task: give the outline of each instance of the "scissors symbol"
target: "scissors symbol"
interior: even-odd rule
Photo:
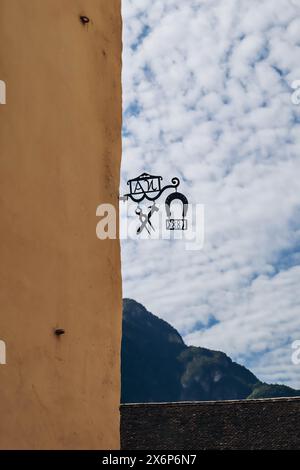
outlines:
[[[148,208],[150,208],[150,210],[147,214],[143,213],[142,209],[138,207],[138,208],[135,212],[139,217],[140,223],[141,221],[141,225],[137,230],[137,234],[140,234],[145,228],[150,235],[150,232],[147,226],[147,223],[154,230],[155,230],[151,222],[150,218],[152,217],[153,213],[159,211],[158,207],[154,204]]]

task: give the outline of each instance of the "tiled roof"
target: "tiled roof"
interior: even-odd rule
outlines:
[[[155,450],[183,450],[224,449],[300,449],[300,398],[282,398],[254,400],[176,403],[161,403],[135,404],[121,405],[121,443],[124,450],[150,449]]]

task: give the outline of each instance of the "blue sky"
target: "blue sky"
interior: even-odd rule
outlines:
[[[140,301],[151,311],[168,321],[182,333],[187,343],[224,351],[234,359],[248,366],[263,380],[270,382],[282,382],[300,389],[300,367],[291,363],[292,342],[300,338],[300,195],[299,186],[300,164],[300,107],[292,103],[292,82],[300,79],[300,0],[215,0],[123,0],[123,105],[124,111],[122,189],[126,189],[126,181],[145,171],[164,176],[167,180],[176,175],[184,180],[184,190],[191,202],[205,205],[205,242],[202,251],[186,251],[184,246],[162,240],[122,241],[123,295]]]

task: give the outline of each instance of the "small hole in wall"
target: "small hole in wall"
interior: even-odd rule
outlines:
[[[80,18],[81,23],[84,24],[84,25],[89,23],[90,21],[90,20],[87,16],[81,15]]]
[[[54,333],[56,336],[60,336],[65,334],[65,330],[60,328],[56,328],[54,331]]]

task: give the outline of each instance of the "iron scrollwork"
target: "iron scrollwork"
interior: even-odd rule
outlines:
[[[127,182],[130,192],[119,198],[124,201],[129,199],[138,204],[138,206],[135,212],[138,216],[141,224],[137,231],[139,235],[145,228],[150,235],[150,229],[155,230],[150,219],[151,219],[152,215],[159,210],[155,203],[156,200],[167,190],[171,190],[175,191],[168,196],[165,202],[167,217],[166,226],[167,230],[187,230],[187,223],[186,216],[188,208],[188,202],[187,197],[176,191],[180,184],[179,178],[175,177],[171,178],[171,183],[162,187],[162,177],[151,175],[147,173],[143,173],[136,178],[132,179]],[[182,219],[172,219],[170,206],[173,200],[179,199],[183,204],[183,212]],[[146,214],[144,213],[139,205],[144,199],[154,204],[148,208],[151,210]]]

